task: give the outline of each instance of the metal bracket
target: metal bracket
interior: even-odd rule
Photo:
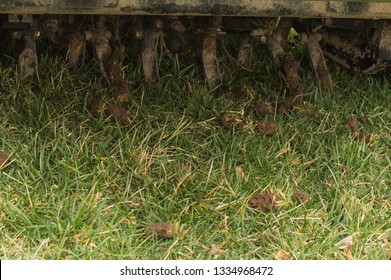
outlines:
[[[11,23],[32,23],[33,21],[33,16],[30,14],[23,14],[25,15],[17,14],[9,14],[8,17],[8,22]]]
[[[6,21],[2,22],[1,27],[1,28],[8,29],[26,29],[30,27],[30,26],[33,22],[33,16],[29,14],[24,15],[16,14],[9,14],[8,17],[8,21]]]

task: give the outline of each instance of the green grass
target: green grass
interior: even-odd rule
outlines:
[[[10,160],[0,173],[0,259],[272,259],[281,248],[290,253],[292,259],[343,259],[345,254],[334,245],[347,236],[354,236],[351,251],[354,259],[387,259],[391,236],[391,158],[391,98],[388,80],[357,75],[335,67],[332,74],[336,87],[334,94],[320,90],[312,71],[303,71],[302,77],[312,105],[316,110],[316,116],[310,118],[296,113],[271,117],[278,125],[278,132],[271,137],[259,135],[250,128],[240,131],[222,129],[216,119],[216,112],[230,112],[253,123],[258,120],[252,109],[252,100],[243,100],[229,94],[217,96],[207,89],[195,56],[183,56],[176,60],[164,59],[162,63],[161,80],[154,89],[148,91],[138,85],[141,75],[138,60],[129,58],[125,73],[131,89],[131,100],[127,106],[134,118],[131,125],[125,126],[91,115],[88,104],[97,96],[112,101],[111,92],[99,78],[96,65],[92,62],[74,70],[67,69],[61,58],[43,55],[38,76],[23,81],[12,59],[3,57],[0,72],[0,149],[10,154]],[[274,103],[268,92],[274,88],[282,100],[286,90],[261,50],[255,56],[252,71],[239,70],[229,53],[232,43],[228,41],[226,47],[220,49],[221,63],[227,82],[251,86],[255,97]],[[172,240],[157,240],[145,236],[147,226],[160,221],[178,222],[178,233]],[[370,145],[353,139],[344,122],[351,116],[367,118],[362,128],[376,136]],[[267,213],[250,207],[249,197],[264,190],[277,193],[279,205]],[[303,205],[295,205],[291,195],[297,188],[309,193],[309,201]],[[220,247],[219,254],[210,254],[212,244]],[[350,168],[348,175],[341,172],[341,165]],[[241,164],[243,174],[236,169]]]

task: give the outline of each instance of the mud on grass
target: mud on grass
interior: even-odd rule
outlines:
[[[391,241],[389,224],[390,202],[390,115],[388,82],[360,76],[353,76],[337,69],[333,76],[336,86],[335,93],[324,94],[319,89],[311,72],[303,72],[302,79],[315,115],[309,117],[294,109],[285,114],[275,112],[285,98],[285,89],[268,82],[274,75],[263,56],[254,57],[254,69],[262,69],[263,78],[257,73],[238,73],[235,62],[225,55],[224,71],[230,73],[233,82],[252,85],[255,94],[253,101],[226,95],[215,96],[206,88],[197,65],[187,56],[176,61],[164,60],[161,70],[162,79],[154,88],[147,90],[135,82],[140,79],[140,70],[135,62],[125,60],[125,75],[132,93],[129,102],[121,105],[131,116],[129,124],[111,120],[105,106],[98,116],[92,115],[90,104],[98,98],[115,105],[115,96],[97,76],[95,64],[87,64],[71,72],[60,60],[40,58],[40,77],[21,82],[12,66],[2,63],[0,105],[0,150],[7,154],[6,168],[0,170],[0,225],[2,230],[0,255],[2,259],[269,259],[277,258],[302,259],[344,259],[347,255],[335,245],[346,237],[354,236],[349,251],[353,259],[387,259]],[[345,121],[353,116],[368,118],[358,127],[376,136],[370,146],[362,139],[354,139]],[[256,210],[249,202],[249,197],[266,191],[275,192],[277,200],[271,211]],[[217,121],[215,112],[228,112],[249,122],[242,130],[226,129]],[[153,238],[146,235],[150,226],[165,221],[178,225],[172,238]],[[253,127],[259,121],[270,121],[278,124],[278,131],[271,136],[261,135]],[[275,114],[260,115],[253,111],[257,99],[269,103]],[[269,95],[271,86],[277,90],[277,97]]]

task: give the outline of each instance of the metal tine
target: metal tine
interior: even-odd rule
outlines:
[[[286,99],[286,108],[289,108],[296,104],[298,104],[302,102],[304,98],[305,94],[304,86],[302,84],[300,80],[299,72],[300,68],[300,61],[295,60],[294,56],[290,53],[285,52],[282,46],[287,40],[282,36],[287,36],[285,29],[277,29],[277,30],[268,36],[266,44],[271,57],[278,69],[282,75],[291,93],[291,97]]]
[[[327,65],[321,48],[319,42],[321,39],[321,34],[316,32],[310,32],[306,34],[304,33],[300,35],[301,39],[305,44],[307,48],[307,52],[311,62],[311,65],[322,87],[329,90],[333,91],[333,85]]]
[[[122,73],[123,63],[125,56],[125,47],[122,45],[120,35],[120,30],[123,24],[124,23],[120,17],[114,17],[114,25],[113,46],[111,54],[108,62],[106,68],[108,78],[112,87],[114,91],[114,96],[117,102],[122,103],[127,103],[130,99],[129,90],[127,82],[124,78]]]
[[[42,36],[46,37],[50,41],[56,44],[67,46],[68,50],[66,57],[66,61],[69,67],[75,67],[80,60],[80,58],[84,52],[86,39],[86,34],[80,30],[84,22],[85,16],[80,16],[70,15],[64,18],[64,24],[61,28],[56,18],[44,16],[38,19],[38,28]],[[92,38],[92,32],[87,33]]]
[[[28,77],[33,75],[37,69],[38,65],[38,60],[36,51],[35,28],[31,26],[26,30],[25,30],[22,36],[24,40],[24,48],[22,52],[20,53],[19,58],[19,64],[24,77]]]
[[[207,29],[204,39],[203,37],[202,52],[202,63],[204,71],[205,78],[209,87],[213,89],[219,87],[222,83],[222,76],[220,72],[216,50],[217,42],[218,27],[222,18],[218,16],[217,18],[213,18],[211,26]]]
[[[99,65],[99,69],[104,79],[110,84],[110,82],[107,76],[106,70],[107,64],[111,55],[112,51],[110,44],[110,40],[112,35],[110,31],[106,28],[105,21],[106,20],[105,16],[100,16],[96,24],[93,28],[92,32],[87,32],[86,39],[91,41],[93,46],[94,52],[95,57]]]
[[[249,69],[251,67],[252,53],[252,43],[251,45],[252,38],[249,32],[243,32],[239,34],[238,47],[237,59],[239,66],[245,68]]]
[[[142,48],[141,59],[144,78],[146,84],[151,85],[155,84],[159,78],[159,74],[157,54],[157,47],[161,33],[163,29],[163,21],[159,19],[156,19],[151,22],[153,23],[147,22],[144,26],[144,30],[143,30],[141,46]]]
[[[44,16],[38,20],[38,29],[41,34],[41,36],[43,36],[48,39],[48,40],[57,44],[61,44],[60,40],[62,32],[61,28],[56,18]]]
[[[69,67],[75,67],[79,63],[84,60],[84,54],[87,38],[87,36],[92,37],[92,32],[85,32],[83,29],[85,17],[81,16],[77,16],[69,15],[68,22],[69,26],[67,29],[64,40],[68,47],[68,51],[66,59]]]
[[[179,17],[166,17],[164,21],[164,37],[161,37],[161,42],[163,46],[165,52],[171,59],[177,54],[181,53],[184,49],[187,43],[186,38],[185,40],[185,35],[188,30],[184,24]]]
[[[117,102],[124,103],[128,102],[130,99],[128,86],[127,82],[124,78],[122,72],[123,63],[125,55],[125,51],[124,46],[118,42],[114,44],[110,58],[107,67],[107,73],[109,81],[114,91],[114,96]]]
[[[80,31],[76,31],[69,34],[68,39],[68,51],[66,59],[67,62],[69,67],[73,67],[77,65],[80,61],[84,51],[85,47],[86,37]]]

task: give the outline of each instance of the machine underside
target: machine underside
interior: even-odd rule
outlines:
[[[151,86],[159,80],[159,70],[156,51],[160,43],[172,54],[178,53],[190,43],[194,41],[200,42],[200,54],[206,83],[213,89],[218,88],[224,83],[219,68],[216,47],[220,36],[234,34],[237,38],[237,61],[240,67],[250,68],[253,49],[253,42],[257,40],[265,46],[277,69],[283,76],[291,93],[291,98],[287,100],[288,106],[301,101],[304,92],[299,73],[299,62],[286,50],[285,46],[288,36],[293,30],[297,36],[305,45],[311,65],[322,87],[329,90],[333,90],[333,83],[327,66],[326,59],[332,60],[349,69],[367,74],[375,74],[391,66],[391,1],[355,1],[253,0],[215,0],[211,1],[199,0],[88,0],[84,1],[68,0],[30,0],[26,1],[4,0],[0,2],[0,33],[2,38],[1,51],[6,53],[15,41],[22,42],[23,47],[19,55],[19,64],[25,76],[31,76],[37,71],[38,61],[35,42],[37,37],[44,37],[69,49],[66,58],[69,67],[80,63],[86,44],[91,45],[103,79],[115,89],[115,97],[118,102],[128,102],[127,82],[121,75],[125,47],[122,42],[122,34],[126,33],[139,42],[141,51],[140,55],[145,84]]]

